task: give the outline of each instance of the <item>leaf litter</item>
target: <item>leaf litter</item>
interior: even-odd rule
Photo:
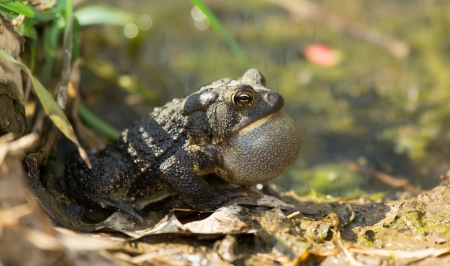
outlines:
[[[234,264],[257,265],[297,265],[314,262],[323,265],[427,265],[426,260],[448,261],[450,248],[448,231],[450,222],[448,201],[450,193],[446,186],[439,186],[416,197],[404,201],[375,202],[367,200],[352,200],[337,202],[323,202],[294,196],[292,192],[273,194],[276,189],[266,191],[267,195],[256,189],[246,188],[247,197],[238,198],[214,212],[201,212],[180,208],[170,210],[166,207],[147,213],[143,222],[136,221],[126,213],[117,212],[90,227],[92,232],[80,234],[68,229],[53,226],[29,190],[25,175],[20,166],[20,156],[8,152],[1,160],[0,213],[0,260],[4,265],[9,262],[26,263],[18,251],[28,249],[35,264],[67,264],[81,265],[87,261],[106,265],[159,264],[184,265],[188,264],[207,265],[227,265]],[[167,199],[170,206],[183,206],[177,199]],[[1,147],[13,147],[11,138],[3,138],[8,144]]]

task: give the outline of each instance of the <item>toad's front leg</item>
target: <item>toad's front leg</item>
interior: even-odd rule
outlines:
[[[161,178],[172,191],[176,195],[186,203],[192,207],[199,210],[213,210],[220,207],[232,198],[247,195],[242,192],[230,192],[221,194],[215,193],[205,181],[200,177],[209,173],[213,173],[216,166],[221,164],[219,156],[211,149],[198,146],[191,146],[187,148],[180,150],[163,163],[160,167],[162,173]]]

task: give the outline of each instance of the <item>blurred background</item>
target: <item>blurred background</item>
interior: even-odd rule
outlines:
[[[336,197],[384,196],[397,197],[406,193],[414,194],[421,189],[428,189],[440,183],[440,176],[449,171],[450,135],[449,127],[450,113],[449,73],[450,51],[450,2],[429,0],[391,1],[272,0],[262,1],[244,0],[202,1],[218,20],[213,19],[190,1],[180,0],[127,1],[99,0],[76,3],[75,11],[94,5],[107,5],[137,15],[137,19],[122,26],[104,25],[86,26],[82,28],[81,56],[83,60],[81,86],[82,101],[88,109],[118,130],[122,130],[142,116],[175,97],[181,98],[193,92],[202,85],[224,77],[238,78],[250,67],[257,68],[265,75],[268,87],[282,94],[286,103],[283,110],[295,120],[302,137],[302,149],[297,161],[286,173],[271,182],[283,191],[294,190],[300,194],[330,195]]]

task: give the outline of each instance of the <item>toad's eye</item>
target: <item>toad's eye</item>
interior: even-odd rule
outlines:
[[[252,92],[248,91],[239,91],[232,95],[232,100],[235,105],[240,108],[244,108],[249,107],[252,105],[253,101],[253,96]]]

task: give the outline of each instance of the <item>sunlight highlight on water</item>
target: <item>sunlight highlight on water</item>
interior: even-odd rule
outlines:
[[[196,6],[194,6],[191,10],[191,16],[194,20],[194,24],[197,29],[200,30],[205,30],[209,27],[210,23],[209,20],[203,12]]]
[[[152,18],[148,15],[140,15],[137,21],[137,25],[140,30],[144,31],[149,30],[152,26]]]
[[[124,30],[124,35],[128,38],[135,38],[137,36],[138,32],[139,31],[137,25],[133,23],[129,23],[125,25]]]

